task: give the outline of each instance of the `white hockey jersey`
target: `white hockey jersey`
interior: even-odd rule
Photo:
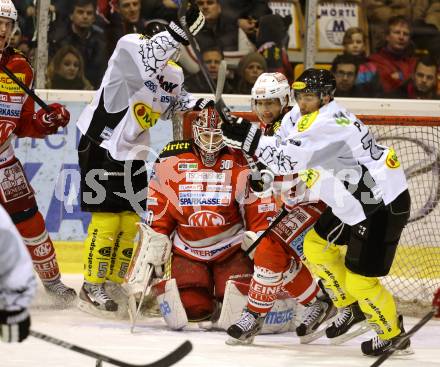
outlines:
[[[124,36],[119,40],[113,53],[99,89],[96,93],[93,100],[82,112],[77,123],[79,130],[101,146],[109,151],[111,156],[117,160],[140,159],[147,159],[149,142],[149,128],[155,125],[159,118],[168,119],[176,112],[189,110],[194,106],[196,99],[182,88],[184,78],[182,68],[170,60],[179,48],[179,43],[172,38],[168,30],[154,35],[150,40],[140,34],[129,34]]]
[[[15,226],[4,208],[0,205],[0,310],[15,311],[28,307],[32,300],[36,290],[36,280],[33,271],[32,262],[29,254]]]
[[[272,137],[262,136],[255,154],[257,158],[276,174],[288,174],[297,173],[313,193],[332,208],[334,214],[346,224],[353,225],[365,219],[367,214],[381,203],[388,204],[407,188],[407,182],[402,168],[394,150],[385,146],[378,145],[369,129],[350,112],[333,101],[317,111],[300,117],[298,108],[294,108],[290,113],[284,116],[280,130],[280,134],[288,136],[282,138],[281,135]]]

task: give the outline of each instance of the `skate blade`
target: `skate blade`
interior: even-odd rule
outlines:
[[[300,341],[300,344],[308,344],[320,338],[325,335],[326,328],[330,326],[335,319],[337,318],[337,314],[327,320],[322,324],[321,324],[319,329],[312,333],[302,336],[299,337]]]
[[[115,311],[109,311],[101,310],[97,308],[89,303],[80,299],[77,307],[82,311],[93,315],[98,317],[110,319],[117,319],[117,312]]]
[[[351,331],[334,338],[329,338],[332,345],[340,345],[350,340],[371,330],[371,329],[367,321],[366,320],[362,322],[355,325],[359,325],[358,329]]]
[[[225,342],[225,344],[232,346],[243,345],[248,345],[252,344],[254,339],[253,337],[246,340],[241,340],[231,337],[229,337]]]

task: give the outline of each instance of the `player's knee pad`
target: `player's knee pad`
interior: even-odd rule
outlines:
[[[249,282],[252,276],[253,270],[253,265],[251,260],[245,255],[243,251],[239,250],[234,253],[223,261],[213,264],[212,267],[213,276],[215,287],[215,297],[220,300],[223,300],[226,284],[226,282],[230,279],[242,282]]]
[[[86,281],[94,283],[103,283],[107,277],[113,246],[119,226],[120,219],[118,213],[94,212],[91,219],[88,229],[88,233],[84,243],[84,277]]]
[[[296,299],[296,301],[304,305],[308,303],[314,299],[319,291],[319,287],[313,278],[308,268],[300,261],[296,261],[292,258],[291,265],[287,271],[283,275],[283,288],[288,292],[290,296]]]
[[[272,238],[273,234],[269,234],[269,236],[263,238],[257,247],[254,257],[254,265],[268,269],[275,273],[282,272],[286,270],[290,264],[291,254],[288,253],[280,241]]]
[[[37,273],[42,280],[48,282],[58,279],[60,275],[58,264],[56,258],[55,249],[47,231],[46,230],[44,220],[40,212],[37,212],[34,216],[24,221],[22,221],[16,225],[31,256],[34,268]]]
[[[120,221],[119,231],[116,236],[112,251],[109,270],[107,277],[107,279],[116,283],[122,283],[129,266],[133,251],[134,241],[137,231],[136,223],[140,220],[139,216],[136,213],[127,211],[119,213]]]
[[[255,266],[254,269],[254,273],[250,285],[248,296],[248,308],[252,311],[264,314],[270,311],[278,295],[282,290],[283,272],[274,272],[269,269],[263,267]]]
[[[179,292],[182,303],[187,315],[189,321],[193,321],[195,322],[205,320],[209,318],[212,314],[214,310],[214,298],[212,294],[207,288],[193,287],[189,288],[179,288]]]

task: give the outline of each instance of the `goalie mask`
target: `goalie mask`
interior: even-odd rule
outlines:
[[[290,105],[290,87],[287,78],[281,73],[277,72],[275,73],[264,73],[259,76],[254,85],[251,92],[251,102],[253,111],[255,112],[260,120],[266,123],[271,123],[278,119],[283,112],[284,109]],[[280,105],[277,115],[273,117],[273,121],[266,121],[267,117],[264,113],[264,107],[259,107],[258,100],[271,100],[276,99],[279,101]]]
[[[221,149],[225,146],[221,129],[220,127],[222,122],[218,113],[214,108],[206,108],[199,112],[198,117],[193,122],[192,126],[194,142],[198,148],[203,164],[208,167],[214,166],[216,162]]]

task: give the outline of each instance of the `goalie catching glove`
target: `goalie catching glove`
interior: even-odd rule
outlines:
[[[194,36],[203,28],[205,22],[205,18],[203,14],[195,3],[191,3],[191,4],[185,16],[179,19],[180,25],[186,25],[190,33]],[[179,25],[172,21],[171,21],[167,28],[168,31],[175,40],[180,43],[186,46],[189,45],[188,37],[183,29]]]
[[[69,123],[70,119],[70,114],[68,110],[62,105],[58,103],[53,103],[55,104],[48,105],[52,112],[48,112],[41,108],[35,115],[35,122],[37,130],[41,133],[47,135],[56,133],[59,127],[65,127]]]
[[[240,149],[249,155],[253,156],[257,148],[262,132],[257,126],[253,124],[249,121],[240,117],[231,116],[231,121],[226,121],[221,125],[224,140],[226,145],[232,148]]]

